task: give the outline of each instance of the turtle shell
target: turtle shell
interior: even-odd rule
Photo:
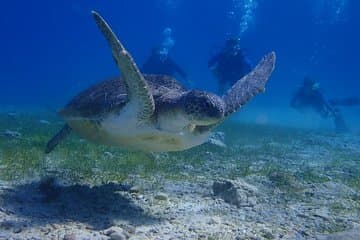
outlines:
[[[62,117],[80,117],[92,119],[93,118],[100,118],[106,114],[120,111],[125,106],[129,100],[125,83],[121,77],[103,81],[88,88],[76,96],[59,112]],[[155,110],[168,102],[172,102],[188,90],[176,80],[170,76],[162,75],[144,74],[144,77],[147,83],[155,101]]]

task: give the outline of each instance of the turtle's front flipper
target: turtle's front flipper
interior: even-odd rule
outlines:
[[[49,140],[46,146],[45,151],[46,154],[50,153],[58,144],[70,134],[71,130],[72,130],[68,124],[65,124],[61,130],[57,133],[56,134],[51,140]]]
[[[265,85],[268,79],[273,71],[275,64],[276,57],[274,52],[271,52],[263,57],[263,58],[253,70],[248,74],[236,82],[227,92],[223,97],[223,99],[226,104],[225,116],[229,115],[237,110],[248,101],[257,94],[265,91]]]
[[[150,119],[153,114],[155,107],[154,100],[152,95],[149,89],[149,87],[140,71],[130,55],[123,46],[115,34],[109,26],[101,16],[96,12],[92,11],[93,16],[97,25],[105,37],[108,42],[111,48],[113,56],[117,65],[121,72],[127,86],[128,93],[130,101],[136,104],[137,113],[137,117],[139,121],[145,121]]]

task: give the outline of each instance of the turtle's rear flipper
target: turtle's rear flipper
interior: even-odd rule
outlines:
[[[262,59],[254,69],[248,74],[236,82],[227,92],[223,97],[226,104],[225,117],[236,111],[253,97],[259,93],[265,91],[265,85],[273,70],[275,66],[276,57],[274,52],[271,52],[262,58]]]
[[[58,144],[70,134],[71,130],[72,130],[68,124],[65,124],[62,129],[58,132],[56,134],[51,140],[49,140],[46,146],[45,151],[46,154],[50,153]]]

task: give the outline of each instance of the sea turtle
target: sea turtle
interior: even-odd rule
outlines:
[[[111,47],[113,57],[123,77],[101,82],[92,86],[78,95],[67,104],[59,113],[67,123],[48,143],[44,152],[48,153],[73,130],[84,138],[94,142],[108,145],[119,146],[125,149],[152,152],[163,152],[184,150],[201,144],[205,142],[213,129],[254,96],[265,89],[265,84],[274,69],[275,59],[275,54],[272,52],[262,58],[259,64],[247,75],[234,84],[223,97],[205,91],[195,90],[189,90],[184,87],[172,77],[163,75],[142,74],[130,55],[105,21],[97,12],[93,11],[92,14],[97,25]]]

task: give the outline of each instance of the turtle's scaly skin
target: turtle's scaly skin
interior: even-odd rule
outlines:
[[[265,91],[265,85],[269,76],[270,76],[274,69],[274,65],[276,57],[274,51],[269,54],[265,55],[255,68],[248,74],[234,84],[227,92],[223,97],[226,104],[225,117],[236,111],[243,105],[247,103],[251,98],[260,93]]]

